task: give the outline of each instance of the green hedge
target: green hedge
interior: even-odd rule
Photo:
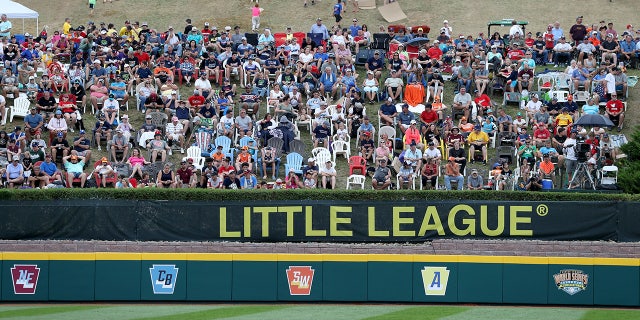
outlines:
[[[151,200],[221,201],[238,201],[257,200],[261,201],[278,200],[374,200],[378,201],[419,200],[431,201],[448,200],[545,201],[640,201],[640,195],[601,193],[556,192],[488,191],[426,191],[404,190],[381,191],[367,190],[342,190],[336,191],[319,189],[313,190],[245,190],[241,191],[196,189],[163,189],[150,188],[146,189],[68,189],[26,190],[0,189],[0,200],[58,200],[81,199],[106,199]]]

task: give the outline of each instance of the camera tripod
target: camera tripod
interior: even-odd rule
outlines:
[[[586,182],[589,181],[592,189],[595,190],[596,188],[593,177],[589,171],[588,167],[586,162],[579,162],[577,167],[570,182],[569,181],[568,189],[576,189],[580,186],[580,189],[586,189],[585,186]]]

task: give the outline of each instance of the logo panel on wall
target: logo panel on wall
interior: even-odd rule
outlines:
[[[154,264],[150,269],[149,267],[150,272],[151,282],[153,289],[154,294],[173,294],[174,292],[176,282],[179,268],[174,265],[158,265]]]
[[[310,295],[315,271],[311,266],[289,266],[286,272],[290,293],[290,295]]]
[[[574,295],[582,291],[586,290],[588,283],[589,279],[589,275],[585,273],[581,270],[573,269],[566,269],[561,271],[553,276],[554,281],[558,289],[563,291],[570,295]]]
[[[37,265],[26,265],[16,264],[11,268],[11,273],[13,282],[14,294],[35,294],[37,286],[40,269]]]
[[[430,296],[445,296],[450,272],[446,267],[438,267],[426,266],[421,271],[425,295]]]

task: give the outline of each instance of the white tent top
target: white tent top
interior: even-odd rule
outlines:
[[[39,16],[38,12],[34,11],[19,3],[8,0],[0,0],[0,13],[6,14],[8,18],[20,18],[24,19],[33,18],[38,18]]]

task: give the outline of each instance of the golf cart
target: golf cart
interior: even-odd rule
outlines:
[[[500,20],[490,21],[487,23],[488,27],[487,37],[491,37],[492,34],[491,29],[493,27],[511,27],[512,25],[512,21],[515,19],[504,19]],[[523,34],[526,34],[525,29],[528,24],[528,21],[518,20],[517,19],[517,24],[520,25],[523,31]]]

